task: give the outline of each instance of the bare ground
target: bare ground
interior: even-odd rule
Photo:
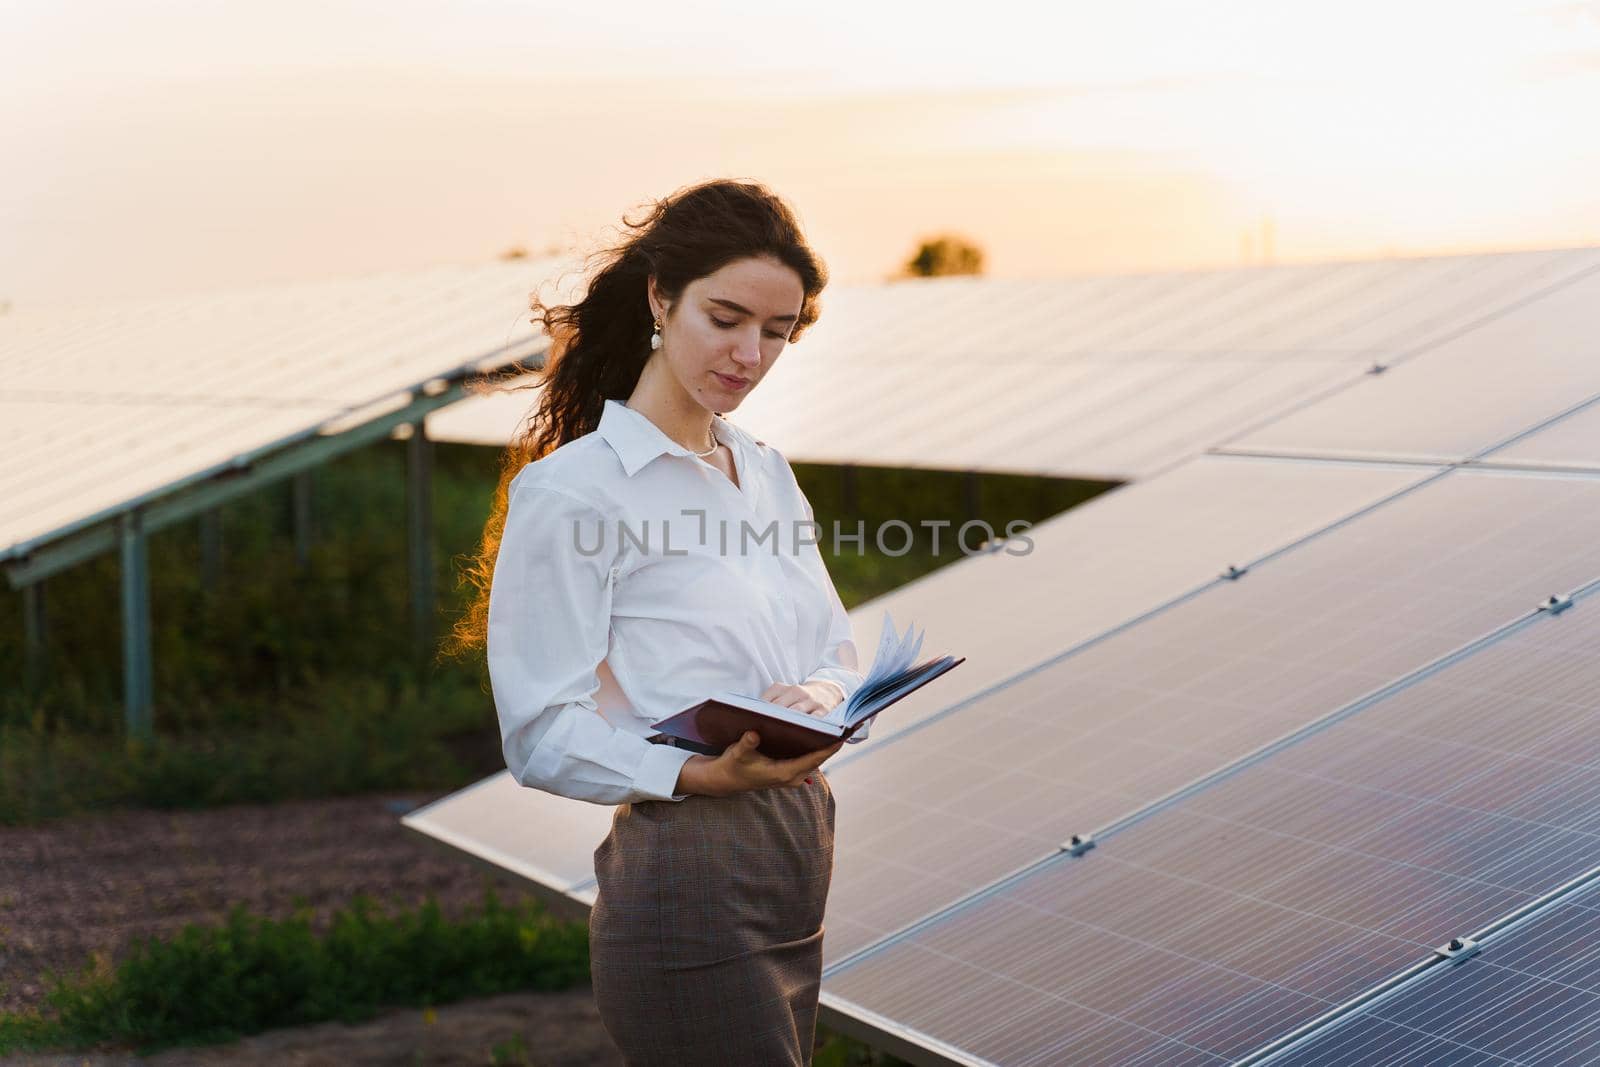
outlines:
[[[314,910],[313,925],[320,929],[332,913],[362,892],[390,907],[415,907],[431,893],[451,918],[477,907],[492,876],[425,843],[399,825],[398,814],[433,797],[397,794],[238,806],[194,812],[126,811],[75,817],[35,827],[0,828],[0,1010],[43,1006],[46,970],[75,971],[94,958],[114,964],[139,935],[171,936],[189,922],[220,923],[236,902],[256,913],[286,919],[301,899]],[[586,989],[554,994],[513,994],[440,1007],[431,1021],[412,1008],[352,1026],[332,1023],[276,1031],[206,1050],[173,1050],[141,1060],[119,1051],[4,1058],[7,1065],[142,1063],[178,1067],[221,1062],[251,1064],[489,1064],[492,1046],[511,1041],[501,1052],[505,1063],[597,1065],[618,1063]],[[496,893],[507,903],[531,896],[495,880]]]
[[[127,1051],[22,1055],[0,1058],[3,1067],[205,1067],[216,1064],[303,1067],[411,1067],[415,1065],[570,1065],[574,1067],[611,1067],[622,1063],[599,1023],[588,988],[556,993],[517,993],[441,1006],[431,1021],[416,1009],[390,1011],[353,1026],[334,1022],[268,1031],[231,1044],[189,1049],[172,1049],[140,1059]]]

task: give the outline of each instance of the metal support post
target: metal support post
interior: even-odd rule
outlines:
[[[433,578],[432,483],[433,445],[426,434],[424,421],[420,419],[412,425],[412,432],[407,441],[407,500],[408,562],[412,632],[414,647],[420,662],[426,663],[432,640],[434,607]]]
[[[147,541],[141,512],[136,509],[123,514],[118,521],[121,562],[121,608],[123,636],[124,699],[127,734],[131,737],[149,738],[152,733],[153,678]]]
[[[311,544],[314,536],[312,506],[313,475],[310,468],[299,472],[293,476],[291,486],[291,499],[292,523],[296,565],[302,572],[309,566]]]

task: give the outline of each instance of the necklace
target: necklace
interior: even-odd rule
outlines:
[[[691,450],[696,457],[703,458],[716,451],[720,444],[716,439],[714,435],[711,435],[711,444],[709,448],[703,451],[697,451]]]

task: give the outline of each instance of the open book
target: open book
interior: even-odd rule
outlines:
[[[679,746],[710,755],[718,755],[749,729],[761,734],[760,752],[775,759],[791,758],[828,747],[842,738],[852,742],[865,739],[854,735],[879,712],[965,660],[944,654],[915,664],[924,636],[909,625],[904,635],[898,634],[887,611],[872,669],[849,699],[841,702],[824,715],[811,714],[731,691],[718,692],[654,724],[657,732],[677,738]]]

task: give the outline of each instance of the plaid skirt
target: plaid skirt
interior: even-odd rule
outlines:
[[[825,776],[814,772],[812,784],[742,792],[724,797],[693,795],[681,801],[645,801],[616,807],[610,832],[593,853],[598,886],[589,929],[593,989],[601,1020],[629,1066],[728,1064],[804,1065],[811,1061],[822,965],[823,914],[832,872],[835,802]]]

